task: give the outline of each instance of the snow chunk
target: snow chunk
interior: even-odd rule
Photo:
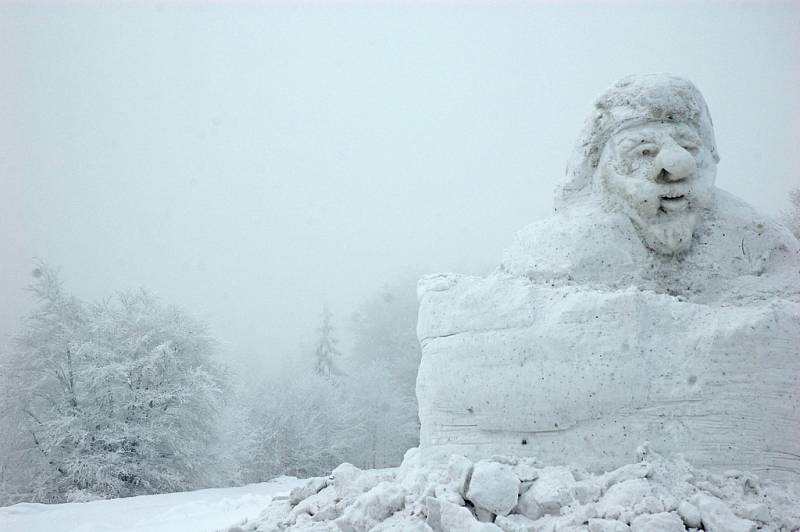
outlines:
[[[335,520],[336,525],[344,532],[366,532],[398,510],[403,507],[405,491],[398,484],[384,481],[360,496],[356,500],[344,513],[341,517]]]
[[[526,493],[526,500],[533,499],[541,508],[543,513],[558,514],[562,506],[567,504],[572,501],[571,490],[576,484],[575,478],[570,470],[564,467],[545,467],[540,471],[538,479],[534,481],[530,488]]]
[[[516,514],[512,514],[507,516],[497,516],[494,523],[501,528],[505,532],[533,532],[537,529],[534,521],[522,515]]]
[[[603,480],[604,488],[607,488],[615,484],[629,480],[644,478],[652,474],[652,465],[647,462],[638,462],[640,463],[627,464],[615,470],[603,475]]]
[[[770,514],[768,506],[763,503],[752,503],[748,504],[743,504],[738,512],[736,512],[740,517],[751,520],[763,522],[765,523],[770,521]]]
[[[293,505],[295,505],[301,501],[317,493],[329,484],[329,479],[322,477],[315,477],[310,479],[304,484],[293,489],[289,495],[289,502]]]
[[[686,529],[681,518],[676,513],[670,513],[665,512],[661,513],[640,515],[634,519],[631,525],[632,532],[685,532]]]
[[[621,482],[610,487],[600,500],[601,506],[605,508],[621,507],[632,508],[637,504],[647,497],[652,495],[650,484],[646,479],[634,479]]]
[[[503,532],[500,528],[491,523],[480,523],[467,508],[444,501],[433,500],[429,499],[429,511],[427,524],[435,531],[450,532]],[[431,513],[432,507],[436,509]]]
[[[451,485],[462,497],[466,497],[468,483],[472,474],[473,464],[466,457],[459,455],[452,455],[449,460],[448,465],[448,473],[450,477]]]
[[[751,521],[737,517],[732,511],[728,505],[718,498],[704,493],[698,493],[690,500],[700,511],[702,522],[707,532],[754,532],[756,529],[756,524]]]
[[[702,525],[701,515],[699,509],[695,506],[687,501],[682,501],[677,508],[678,513],[683,520],[686,527],[693,528],[700,528]]]
[[[520,486],[520,481],[509,466],[491,461],[479,461],[474,466],[466,498],[479,507],[498,515],[506,515],[517,505]]]
[[[626,524],[616,520],[594,518],[589,520],[588,523],[589,532],[630,532],[630,527]]]

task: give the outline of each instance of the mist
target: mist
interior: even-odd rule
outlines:
[[[494,267],[516,230],[551,213],[553,192],[594,97],[617,79],[627,74],[665,71],[688,77],[703,91],[714,119],[721,160],[717,184],[774,216],[786,208],[789,189],[797,185],[796,147],[800,144],[800,29],[800,6],[792,2],[728,2],[340,3],[160,2],[110,3],[8,2],[0,6],[0,260],[0,345],[9,345],[31,303],[26,287],[37,257],[59,268],[67,290],[89,301],[140,285],[207,322],[231,362],[270,368],[285,360],[310,356],[323,305],[328,305],[344,336],[350,314],[385,284],[419,273],[443,271],[485,273]]]

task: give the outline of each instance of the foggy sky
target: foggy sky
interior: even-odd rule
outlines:
[[[553,192],[593,98],[617,79],[632,73],[669,71],[690,78],[704,93],[714,120],[721,159],[717,184],[772,214],[787,207],[787,190],[800,184],[797,161],[800,138],[800,4],[795,2],[541,3],[241,3],[0,3],[0,347],[16,329],[31,303],[25,290],[35,256],[60,268],[67,290],[87,300],[142,286],[208,322],[232,359],[280,360],[309,350],[323,303],[329,304],[341,329],[358,303],[407,272],[464,271],[478,274],[495,265],[516,230],[551,213]]]

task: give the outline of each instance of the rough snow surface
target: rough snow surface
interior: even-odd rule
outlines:
[[[793,531],[800,529],[800,485],[759,479],[756,475],[739,471],[718,474],[696,468],[680,458],[666,459],[643,446],[638,449],[638,461],[608,472],[592,473],[574,466],[546,466],[529,457],[498,456],[473,463],[463,456],[427,456],[416,449],[409,451],[400,469],[360,471],[346,463],[326,478],[311,479],[287,496],[274,498],[259,517],[227,530],[231,532],[303,531],[307,532],[344,531],[530,532],[580,531],[597,532],[678,532],[702,529],[708,532]],[[468,470],[465,484],[464,465]],[[510,510],[512,500],[518,501]]]
[[[269,482],[231,488],[208,489],[186,492],[143,496],[79,503],[55,504],[42,504],[22,503],[0,509],[0,531],[5,532],[211,532],[226,528],[233,523],[254,518],[270,501],[274,495],[285,493],[304,482],[292,477],[282,477]]]
[[[548,284],[513,275],[497,274],[484,279],[452,276],[448,290],[424,292],[418,329],[424,350],[417,382],[422,446],[432,450],[442,449],[477,459],[494,454],[529,455],[555,464],[572,463],[591,469],[609,469],[622,465],[640,441],[650,441],[658,452],[681,452],[699,466],[721,471],[732,468],[749,469],[764,477],[800,479],[800,316],[800,302],[777,297],[741,305],[712,305],[633,286],[617,290],[559,282]]]

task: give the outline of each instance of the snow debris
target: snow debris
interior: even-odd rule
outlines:
[[[532,491],[529,487],[519,498],[517,507],[515,511],[520,514],[530,519],[535,520],[542,516],[545,512],[542,507],[536,499]]]
[[[678,506],[677,511],[680,516],[687,527],[692,528],[700,528],[702,525],[701,515],[699,509],[695,506],[687,501],[683,501]]]
[[[404,490],[398,484],[384,481],[357,498],[355,502],[345,510],[343,515],[334,521],[343,532],[354,532],[362,530],[369,530],[404,506]],[[324,516],[329,518],[334,516]]]
[[[702,523],[708,532],[754,532],[756,529],[756,524],[751,521],[737,517],[726,503],[714,496],[703,493],[699,493],[692,497],[691,501],[700,511]]]
[[[600,504],[604,509],[606,513],[612,513],[614,508],[632,508],[641,503],[644,499],[652,494],[651,486],[649,481],[645,479],[631,479],[614,485],[601,497]]]
[[[588,524],[589,532],[628,532],[631,528],[624,523],[616,520],[602,519],[594,518],[589,520]]]
[[[542,465],[530,458],[494,457],[474,462],[460,455],[422,458],[418,451],[412,450],[398,469],[362,470],[344,463],[328,477],[310,479],[287,497],[276,497],[256,520],[236,525],[245,532],[268,531],[319,532],[337,531],[358,532],[569,532],[678,532],[703,530],[707,532],[751,532],[756,531],[795,532],[800,524],[800,485],[760,479],[753,474],[720,475],[694,467],[681,458],[667,458],[648,450],[639,454],[639,461],[608,472],[594,474],[574,467]]]
[[[523,515],[517,514],[513,514],[506,516],[497,516],[494,523],[501,528],[505,532],[530,532],[535,530],[535,521]]]
[[[449,460],[448,467],[448,473],[452,481],[452,486],[461,497],[466,497],[467,490],[473,471],[473,466],[470,460],[463,456],[459,455],[452,455]]]
[[[477,521],[474,516],[467,508],[449,503],[442,502],[440,529],[435,529],[444,532],[501,532],[501,529],[492,523],[485,523]]]
[[[293,489],[289,494],[288,499],[291,504],[295,505],[317,493],[329,483],[329,479],[322,477],[317,477],[311,479],[306,483]]]
[[[745,504],[736,512],[740,517],[754,521],[759,521],[763,523],[769,522],[770,518],[769,510],[766,504],[762,503],[752,503],[748,504]]]
[[[571,490],[576,484],[575,478],[569,469],[562,467],[546,467],[541,471],[537,480],[535,480],[526,494],[538,504],[544,513],[558,514],[562,506],[570,503],[572,499]]]
[[[466,498],[478,508],[484,509],[496,515],[507,515],[517,504],[520,485],[520,480],[508,465],[482,460],[474,465],[474,467]]]
[[[636,517],[631,524],[631,528],[632,532],[685,532],[686,529],[682,520],[677,514],[673,513],[661,512],[663,513],[643,514]]]
[[[605,489],[615,484],[629,480],[644,478],[652,474],[652,467],[650,463],[646,462],[641,462],[633,464],[628,464],[617,469],[603,476],[604,481],[603,485]]]

